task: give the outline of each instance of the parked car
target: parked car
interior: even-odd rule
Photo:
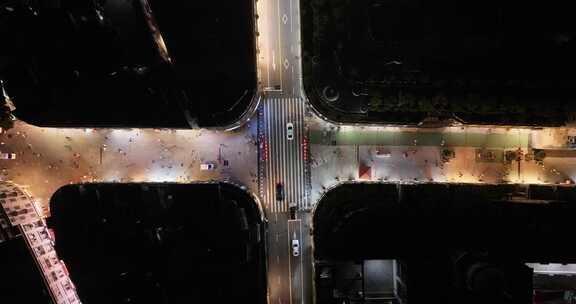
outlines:
[[[0,159],[16,159],[16,153],[6,153],[2,152],[1,154],[0,152]]]
[[[391,153],[389,149],[383,148],[377,148],[375,151],[375,157],[380,158],[389,158],[391,157]]]
[[[299,240],[295,239],[293,239],[292,242],[292,255],[296,257],[300,255]]]
[[[567,146],[570,148],[576,148],[576,136],[568,136],[567,139]]]
[[[287,134],[287,139],[289,140],[293,140],[294,136],[294,127],[293,123],[290,122],[286,124]]]
[[[206,170],[210,171],[215,169],[216,168],[215,164],[211,163],[203,163],[200,165],[200,169],[202,170]]]
[[[284,194],[283,187],[282,183],[277,183],[276,186],[276,200],[281,201],[284,199]]]

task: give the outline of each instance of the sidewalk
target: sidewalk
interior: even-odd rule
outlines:
[[[459,146],[468,147],[495,148],[516,148],[520,147],[524,148],[528,147],[530,140],[530,132],[511,132],[507,134],[497,133],[481,133],[464,131],[462,132],[433,132],[413,131],[362,130],[346,131],[310,130],[310,140],[311,144],[337,145],[374,145],[397,146],[412,146],[416,143],[417,146],[443,146],[455,147]]]
[[[370,173],[366,175],[362,181],[375,182],[425,183],[429,182],[452,183],[526,183],[539,184],[544,183],[551,184],[564,183],[567,178],[576,178],[576,167],[573,163],[559,162],[546,158],[543,166],[533,161],[520,160],[520,172],[518,172],[518,161],[507,163],[502,160],[486,161],[478,159],[476,147],[453,147],[456,157],[448,162],[442,162],[441,147],[426,146],[422,147],[406,146],[389,146],[385,149],[389,153],[387,157],[377,157],[375,151],[377,146],[363,145],[359,146],[349,145],[340,146],[324,145],[311,145],[312,186],[311,201],[313,205],[322,195],[325,190],[339,183],[346,181],[360,181],[359,172],[361,165],[369,168]],[[358,155],[355,154],[358,147]]]
[[[256,120],[233,131],[224,132],[209,130],[165,130],[143,129],[62,129],[40,128],[20,122],[11,130],[1,136],[2,151],[17,153],[16,160],[3,160],[3,179],[30,186],[30,190],[41,204],[44,217],[50,214],[48,203],[53,193],[61,186],[72,183],[95,182],[183,182],[226,180],[247,187],[252,193],[258,193],[256,176],[257,172]],[[200,170],[200,164],[208,162],[216,165],[215,170]],[[224,160],[228,161],[225,167]]]

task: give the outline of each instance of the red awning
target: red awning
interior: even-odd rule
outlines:
[[[366,165],[362,163],[359,168],[359,179],[366,180],[371,180],[371,167]]]

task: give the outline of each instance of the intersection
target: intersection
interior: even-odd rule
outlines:
[[[268,223],[267,235],[268,295],[269,303],[313,303],[313,265],[311,212],[325,190],[341,182],[359,180],[358,170],[359,162],[369,163],[373,154],[371,149],[377,146],[387,146],[391,151],[391,159],[371,159],[375,173],[372,181],[425,182],[433,178],[437,182],[497,182],[497,173],[511,169],[491,164],[474,164],[475,148],[527,149],[536,142],[559,143],[562,139],[555,138],[548,130],[458,127],[429,132],[392,127],[356,126],[339,126],[322,120],[311,113],[302,86],[300,51],[300,27],[299,0],[258,0],[258,56],[261,103],[255,118],[248,124],[231,132],[208,130],[164,130],[134,129],[126,130],[58,129],[38,128],[19,121],[13,130],[1,135],[1,151],[17,153],[17,160],[2,160],[2,179],[28,186],[28,191],[36,197],[45,215],[49,217],[48,202],[53,192],[65,184],[88,182],[168,182],[190,183],[223,180],[236,184],[259,197]],[[540,167],[524,164],[517,178],[510,176],[506,182],[561,183],[567,178],[576,179],[576,168],[569,159],[550,158]],[[441,170],[435,167],[434,157],[438,157],[444,145],[453,146],[457,151],[456,159]],[[216,163],[215,171],[200,170],[200,163]],[[300,254],[295,257],[291,247],[292,240],[299,240]],[[286,126],[293,123],[294,139],[288,139]],[[484,181],[478,178],[485,170],[496,173],[486,173],[492,180]],[[277,184],[283,187],[283,199],[277,200]],[[408,157],[402,156],[405,151],[414,150],[419,149]],[[290,213],[291,205],[297,209],[293,219]]]

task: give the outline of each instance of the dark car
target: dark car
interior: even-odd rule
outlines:
[[[297,207],[293,206],[292,205],[289,209],[290,214],[290,218],[291,220],[295,220],[296,218],[296,213]]]
[[[277,183],[276,186],[276,198],[278,201],[282,201],[284,198],[284,194],[283,187],[282,183]]]

